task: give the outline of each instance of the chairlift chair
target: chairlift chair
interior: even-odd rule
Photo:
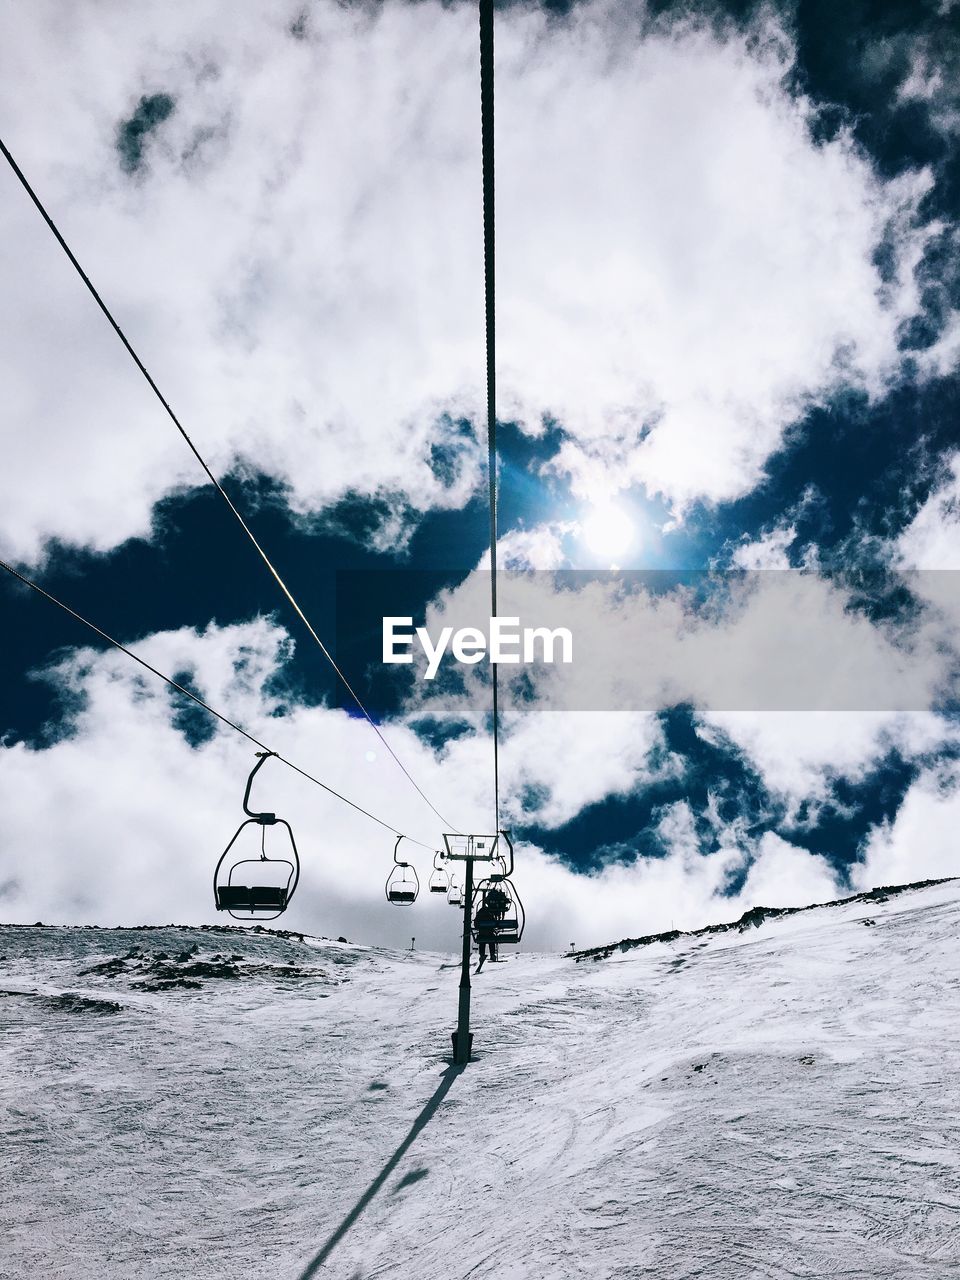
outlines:
[[[524,908],[514,885],[498,876],[494,883],[481,882],[474,896],[474,920],[472,931],[477,942],[487,942],[515,944],[520,942],[525,924]]]
[[[447,903],[456,907],[462,907],[464,903],[462,888],[457,884],[456,877],[452,874],[447,894]]]
[[[449,887],[449,882],[447,872],[439,865],[438,860],[444,855],[438,850],[434,857],[433,870],[428,882],[428,889],[431,894],[447,894]]]
[[[258,759],[248,778],[243,801],[243,810],[248,816],[240,825],[221,856],[214,871],[213,884],[216,909],[242,922],[271,920],[280,916],[288,907],[298,884],[300,869],[300,861],[292,829],[287,821],[273,813],[252,811],[249,806],[253,779],[268,758],[276,752],[257,752]],[[244,828],[252,824],[261,828],[260,856],[240,858],[228,864],[228,856]],[[268,826],[284,826],[290,842],[290,857],[269,856],[266,851],[266,830]]]
[[[397,905],[409,905],[416,901],[419,891],[419,881],[415,868],[409,863],[399,860],[397,856],[400,844],[404,837],[400,835],[396,842],[394,852],[394,865],[385,883],[385,893],[388,902]]]
[[[513,847],[508,832],[501,832],[509,849],[509,862],[503,857],[498,858],[499,870],[489,875],[478,883],[474,891],[472,908],[474,922],[471,930],[476,941],[497,944],[516,944],[521,941],[525,925],[525,909],[511,877],[513,870]],[[476,918],[482,908],[486,908],[479,923]]]

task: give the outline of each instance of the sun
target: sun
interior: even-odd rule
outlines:
[[[590,551],[605,560],[617,561],[632,545],[637,535],[633,519],[621,508],[612,504],[593,507],[581,522],[581,531],[583,539]]]

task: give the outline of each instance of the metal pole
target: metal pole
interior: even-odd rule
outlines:
[[[461,976],[459,990],[458,1021],[457,1031],[453,1035],[454,1065],[465,1065],[469,1062],[472,1043],[472,1035],[469,1030],[471,993],[470,970],[472,934],[471,927],[473,885],[473,858],[467,857],[466,863],[464,894],[463,938]]]

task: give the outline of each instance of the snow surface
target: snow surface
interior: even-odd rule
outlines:
[[[459,976],[453,958],[230,930],[0,928],[0,1276],[105,1280],[251,1280],[308,1277],[526,1280],[802,1277],[949,1277],[960,1273],[960,882],[950,882],[872,904],[854,903],[769,921],[754,929],[637,948],[594,961],[520,954],[474,980],[475,1060],[461,1073],[448,1066]]]

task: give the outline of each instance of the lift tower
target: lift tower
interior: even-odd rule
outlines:
[[[474,864],[479,861],[491,863],[502,860],[499,850],[500,837],[504,839],[510,851],[510,869],[513,863],[513,850],[509,833],[502,831],[496,835],[474,834],[444,834],[446,852],[440,856],[446,859],[463,861],[465,865],[465,879],[463,889],[463,927],[461,972],[459,992],[457,1029],[452,1035],[454,1065],[464,1065],[469,1062],[472,1046],[472,1034],[470,1030],[471,985],[470,974],[474,888]]]

